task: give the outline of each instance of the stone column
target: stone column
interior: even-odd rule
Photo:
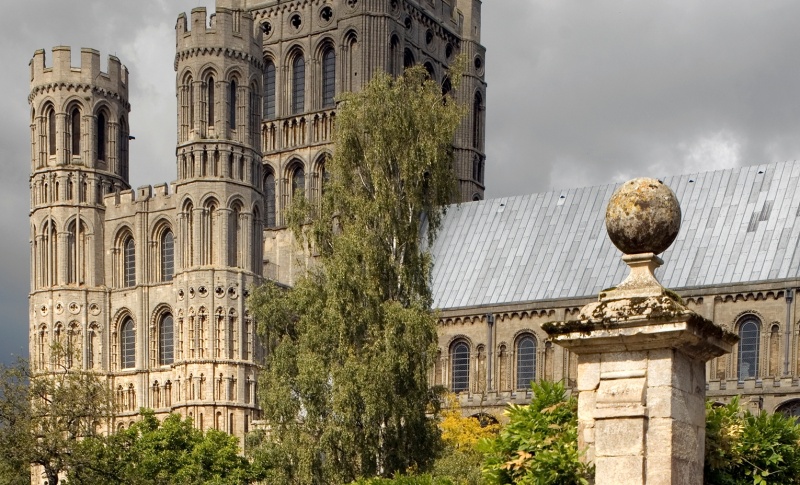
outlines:
[[[578,355],[577,390],[578,394],[579,446],[585,450],[585,459],[596,464],[596,485],[639,484],[656,485],[703,484],[705,421],[705,362],[730,351],[738,337],[684,307],[678,295],[662,287],[654,276],[654,270],[664,262],[655,255],[666,250],[676,237],[680,226],[680,208],[672,191],[655,179],[636,179],[625,184],[613,195],[607,210],[606,225],[612,242],[627,255],[622,258],[631,269],[629,276],[615,288],[601,292],[597,301],[584,307],[576,320],[543,325],[554,341]]]

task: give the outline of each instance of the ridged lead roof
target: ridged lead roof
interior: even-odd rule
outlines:
[[[614,184],[479,201],[450,206],[432,249],[434,260],[432,279],[434,306],[441,309],[541,300],[595,296],[601,289],[617,285],[628,274],[620,253],[607,237],[604,219],[607,202],[619,184]],[[721,285],[800,277],[800,252],[798,248],[800,205],[800,162],[784,162],[661,178],[678,196],[682,211],[682,226],[676,241],[661,256],[665,264],[655,272],[663,286],[675,289]]]

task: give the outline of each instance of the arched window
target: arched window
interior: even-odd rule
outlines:
[[[776,410],[776,412],[779,412],[789,417],[793,417],[797,420],[800,420],[800,399],[795,399],[782,403]]]
[[[97,155],[98,160],[106,160],[107,156],[106,145],[107,144],[106,139],[107,121],[105,113],[101,111],[97,117],[96,135],[97,145],[96,149]]]
[[[173,363],[174,359],[174,333],[173,318],[170,313],[166,313],[161,317],[161,321],[159,323],[159,348],[158,352],[160,365],[168,365]]]
[[[738,381],[750,378],[758,377],[759,345],[760,323],[757,318],[748,315],[741,323],[739,327],[738,370]]]
[[[399,52],[400,40],[396,35],[392,35],[390,42],[390,50],[388,72],[393,75],[398,75],[399,68],[400,64],[399,57]]]
[[[468,390],[469,386],[470,356],[469,346],[464,342],[458,342],[453,346],[451,362],[452,372],[452,378],[451,391],[456,393]]]
[[[329,47],[324,52],[322,60],[322,103],[324,108],[326,108],[334,106],[335,88],[335,52],[333,48]]]
[[[212,264],[216,264],[218,256],[217,251],[219,232],[219,218],[217,201],[212,199],[206,203],[204,208],[205,224],[205,236],[202,250],[203,264],[207,265]]]
[[[84,283],[85,273],[85,265],[87,249],[86,244],[87,237],[85,224],[73,221],[68,225],[67,242],[67,282],[70,284],[80,284]]]
[[[305,189],[305,175],[303,167],[299,164],[292,173],[292,198],[299,194],[303,194]]]
[[[236,119],[237,97],[237,84],[236,80],[231,80],[229,87],[229,125],[231,130],[236,129]]]
[[[75,107],[70,111],[71,131],[71,153],[74,157],[80,155],[81,123],[81,116],[79,107]]]
[[[187,200],[184,205],[182,214],[184,223],[182,236],[184,241],[182,245],[183,267],[190,267],[194,265],[194,211],[192,201]]]
[[[118,127],[118,144],[117,142],[118,153],[119,173],[121,177],[128,179],[129,175],[128,151],[129,143],[129,133],[127,123],[124,117],[120,117]]]
[[[271,169],[268,169],[264,180],[263,188],[265,196],[266,220],[265,222],[267,227],[271,228],[276,226],[276,196],[275,177]]]
[[[242,263],[239,249],[240,235],[242,231],[241,220],[241,206],[237,204],[232,208],[228,225],[228,265],[232,267],[241,267]]]
[[[413,54],[410,49],[405,49],[404,52],[403,65],[404,69],[407,69],[411,67],[415,64],[415,59]]]
[[[325,162],[320,162],[319,166],[320,189],[319,194],[321,198],[326,192],[328,186],[330,182],[330,173],[327,171]]]
[[[425,62],[424,67],[428,74],[429,79],[436,80],[435,70],[433,66],[430,62]]]
[[[135,267],[135,243],[133,237],[129,236],[124,240],[123,247],[123,262],[122,266],[123,272],[123,287],[131,287],[136,284]]]
[[[135,335],[134,322],[130,317],[126,317],[123,321],[120,330],[120,367],[123,369],[131,368],[135,367]]]
[[[251,255],[252,263],[251,271],[260,276],[263,272],[263,257],[262,250],[263,224],[260,213],[259,207],[255,206],[252,211],[252,228],[250,245],[252,249]]]
[[[473,148],[479,150],[483,150],[484,127],[483,123],[484,119],[484,112],[483,101],[481,93],[477,92],[475,95],[473,105]]]
[[[516,352],[517,360],[517,389],[526,389],[530,387],[530,382],[535,381],[536,361],[536,341],[532,336],[526,335],[518,340]]]
[[[213,129],[215,124],[215,91],[214,81],[213,77],[209,76],[207,80],[207,125],[209,129]]]
[[[264,115],[265,119],[273,119],[276,115],[276,71],[274,63],[270,60],[265,62],[264,85]]]
[[[54,108],[50,107],[47,112],[47,124],[48,154],[53,157],[56,153],[56,120]]]
[[[162,234],[160,243],[161,269],[161,282],[172,281],[174,272],[174,238],[171,230],[167,230]]]
[[[292,93],[291,108],[292,114],[298,114],[303,112],[305,108],[305,64],[303,56],[298,54],[292,61]]]

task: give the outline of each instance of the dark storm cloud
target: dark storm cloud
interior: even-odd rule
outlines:
[[[0,78],[0,139],[2,171],[0,178],[0,228],[0,306],[4,310],[0,319],[0,362],[11,362],[11,354],[27,356],[29,271],[28,179],[30,171],[29,90],[29,61],[36,49],[45,49],[49,63],[51,47],[58,45],[70,45],[73,49],[73,64],[78,65],[80,47],[93,47],[101,52],[101,65],[105,68],[108,54],[117,55],[131,72],[131,125],[139,143],[132,148],[131,172],[134,185],[174,179],[174,79],[172,71],[172,59],[174,55],[174,24],[178,14],[207,1],[173,0],[142,0],[131,2],[99,0],[85,1],[30,0],[9,3],[0,17],[0,65],[5,66]],[[149,77],[155,78],[158,89],[146,81]]]
[[[800,67],[795,52],[800,43],[800,30],[793,25],[800,16],[800,2],[785,0],[754,2],[742,0],[670,1],[484,0],[482,41],[487,48],[487,197],[495,197],[567,187],[601,184],[641,175],[655,176],[790,159],[800,157]],[[98,48],[104,63],[107,54],[116,54],[131,72],[131,131],[136,137],[131,147],[131,184],[136,186],[174,180],[175,104],[173,63],[175,16],[209,0],[88,0],[82,1],[30,0],[6,4],[0,20],[0,64],[6,69],[0,76],[0,138],[2,173],[0,180],[0,251],[0,304],[4,310],[0,322],[0,361],[8,361],[9,353],[27,353],[29,158],[28,62],[34,50],[63,44]]]
[[[487,107],[488,195],[495,196],[617,181],[637,175],[662,175],[797,158],[800,153],[800,66],[793,61],[800,34],[795,24],[800,15],[800,3],[790,1],[762,3],[740,1],[624,2],[541,2],[500,0],[484,3],[483,16],[489,88]],[[492,32],[504,32],[501,46],[492,37]],[[526,32],[509,39],[506,32]]]

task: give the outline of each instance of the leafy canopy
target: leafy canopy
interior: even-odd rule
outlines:
[[[105,381],[96,374],[80,370],[79,356],[56,344],[50,349],[51,364],[46,371],[33,372],[28,363],[22,360],[11,366],[0,366],[0,480],[4,483],[31,483],[31,464],[39,466],[51,485],[59,484],[59,474],[86,464],[87,458],[76,452],[81,440],[96,436],[113,416],[113,405],[111,393]]]
[[[179,414],[170,414],[162,423],[157,419],[152,410],[142,409],[141,419],[128,428],[104,437],[95,437],[82,441],[78,452],[88,458],[86,465],[71,469],[68,474],[69,484],[123,483],[138,485],[172,484],[189,485],[202,484],[231,485],[246,484],[263,478],[263,472],[239,454],[238,438],[213,429],[204,432],[194,427],[191,418],[183,420]]]
[[[741,408],[737,395],[729,404],[722,406],[714,406],[708,401],[706,405],[705,482],[711,485],[768,484],[800,484],[800,426],[794,418],[778,413],[770,414],[764,411],[755,414]]]
[[[484,474],[488,482],[498,484],[557,485],[588,484],[594,473],[593,466],[581,462],[577,436],[577,398],[573,396],[567,398],[563,383],[531,382],[533,397],[531,403],[523,406],[511,404],[506,411],[509,421],[501,430],[497,438],[493,440],[482,440],[480,447],[485,454]]]
[[[444,205],[450,202],[455,190],[451,143],[463,110],[433,82],[422,68],[412,68],[396,79],[384,74],[378,74],[361,92],[345,94],[340,100],[335,137],[335,155],[327,161],[329,177],[320,201],[296,197],[287,218],[298,241],[318,254],[313,268],[288,291],[269,284],[255,291],[250,301],[269,352],[260,387],[260,399],[269,431],[255,438],[253,453],[270,463],[273,481],[284,483],[346,483],[362,477],[387,476],[411,468],[428,468],[438,445],[437,424],[425,415],[430,394],[427,379],[437,337],[429,285],[431,261],[423,240],[432,241],[441,220]]]

